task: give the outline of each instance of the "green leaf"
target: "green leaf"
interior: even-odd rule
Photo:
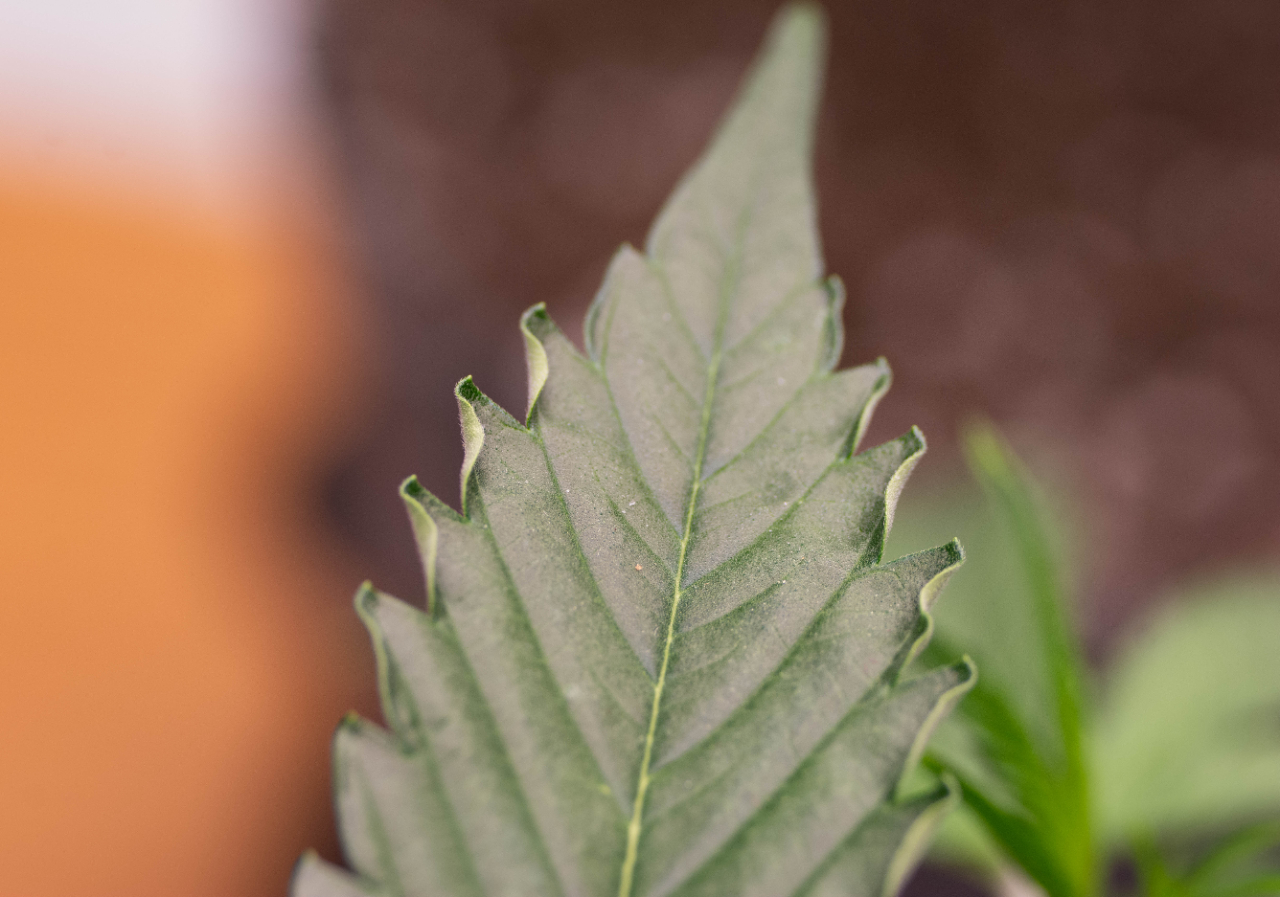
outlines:
[[[965,644],[983,669],[983,678],[957,715],[941,728],[931,748],[934,768],[949,770],[960,781],[966,805],[1006,856],[1054,897],[1083,897],[1094,892],[1096,874],[1091,819],[1089,778],[1083,748],[1081,695],[1083,674],[1079,650],[1066,618],[1066,600],[1050,536],[1028,475],[991,427],[974,426],[966,433],[965,446],[971,469],[982,490],[982,498],[971,498],[958,509],[967,542],[980,545],[979,562],[965,571],[946,610],[938,618],[938,635],[931,657],[954,656],[953,644]],[[951,515],[934,512],[931,525],[940,526]],[[951,847],[964,843],[952,833]]]
[[[1133,849],[1146,897],[1272,897],[1280,892],[1280,872],[1276,867],[1276,856],[1271,856],[1280,845],[1280,820],[1272,820],[1243,828],[1215,845],[1184,872],[1172,872],[1164,854],[1149,836],[1140,836],[1134,839]]]
[[[1265,571],[1222,578],[1180,591],[1142,627],[1110,667],[1093,745],[1097,768],[1099,829],[1106,843],[1120,846],[1136,834],[1204,838],[1258,819],[1280,819],[1280,651],[1276,651],[1280,622],[1280,576]]]
[[[1254,863],[1280,848],[1280,819],[1249,826],[1235,833],[1218,844],[1190,870],[1186,878],[1188,886],[1198,893],[1208,893],[1223,890],[1234,885],[1223,885],[1223,880],[1245,867],[1248,874],[1258,870],[1246,868],[1249,864]],[[1275,874],[1261,876],[1274,879]],[[1250,883],[1260,879],[1251,877]]]
[[[1280,845],[1280,820],[1273,820],[1244,828],[1217,845],[1191,869],[1185,879],[1188,888],[1195,897],[1248,897],[1252,895],[1274,895],[1280,892],[1280,870],[1277,866],[1276,850]]]
[[[948,801],[946,789],[899,799],[897,788],[934,726],[974,680],[967,661],[907,678],[901,672],[929,639],[929,605],[962,556],[957,543],[882,564],[884,542],[902,484],[925,448],[918,431],[860,455],[854,448],[890,378],[884,363],[833,373],[840,349],[840,286],[822,279],[809,166],[822,43],[821,15],[809,6],[783,12],[764,52],[710,149],[679,187],[654,226],[645,252],[620,250],[587,320],[584,357],[537,306],[524,317],[531,400],[523,423],[494,404],[467,378],[456,388],[464,431],[463,514],[457,514],[410,480],[402,490],[422,549],[428,592],[426,612],[365,588],[356,603],[374,639],[387,732],[357,720],[343,725],[335,741],[335,798],[351,875],[308,856],[295,877],[295,897],[342,895],[879,895],[893,892],[917,858]]]
[[[1141,886],[1141,893],[1146,897],[1194,897],[1188,885],[1169,870],[1163,856],[1154,844],[1145,840],[1135,842],[1133,853]]]

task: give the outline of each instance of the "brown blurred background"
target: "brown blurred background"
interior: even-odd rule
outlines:
[[[411,471],[452,503],[461,456],[450,384],[467,373],[508,408],[524,401],[518,312],[539,300],[573,333],[611,253],[623,239],[638,243],[663,198],[707,138],[777,5],[771,2],[521,2],[145,0],[97,8],[70,0],[31,0],[0,7],[0,448],[5,491],[2,705],[8,713],[0,787],[0,895],[282,895],[293,858],[308,843],[334,854],[328,804],[327,735],[348,706],[372,712],[372,663],[347,601],[360,577],[411,599],[420,591],[417,563],[394,488]],[[1088,524],[1085,627],[1095,657],[1120,625],[1185,574],[1280,554],[1280,9],[1267,1],[1025,4],[831,3],[831,66],[819,134],[818,181],[828,265],[848,285],[846,364],[887,355],[897,378],[870,437],[887,438],[918,422],[933,446],[915,489],[937,488],[954,472],[953,431],[969,413],[987,413],[1071,487]]]

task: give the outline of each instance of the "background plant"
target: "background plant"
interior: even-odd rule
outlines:
[[[1045,511],[1045,499],[1012,453],[990,427],[974,426],[964,440],[975,485],[923,501],[894,537],[903,549],[939,530],[961,532],[976,558],[952,586],[955,593],[938,619],[939,635],[930,651],[943,658],[961,643],[981,664],[984,676],[957,716],[943,726],[931,749],[930,767],[948,770],[962,781],[966,808],[948,823],[937,855],[970,864],[994,878],[1011,864],[1053,897],[1083,897],[1107,891],[1109,869],[1120,858],[1135,863],[1140,889],[1152,897],[1221,897],[1280,893],[1274,849],[1280,841],[1280,647],[1280,578],[1273,573],[1242,574],[1205,582],[1169,598],[1097,676],[1084,664],[1071,620],[1068,546],[1073,542]]]

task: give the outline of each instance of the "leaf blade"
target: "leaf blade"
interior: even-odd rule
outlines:
[[[445,854],[474,854],[455,870],[459,892],[516,893],[527,873],[527,893],[586,895],[726,894],[812,886],[821,867],[858,874],[878,893],[901,879],[917,851],[890,842],[918,837],[934,803],[896,803],[895,790],[937,720],[973,682],[967,663],[903,681],[900,670],[928,638],[931,597],[962,556],[957,545],[883,565],[884,541],[902,483],[925,448],[918,431],[863,455],[852,452],[890,378],[883,362],[833,374],[841,341],[839,282],[822,279],[809,163],[824,35],[818,10],[794,6],[780,15],[762,56],[710,149],[678,188],[653,227],[645,255],[626,247],[617,254],[586,323],[587,356],[580,354],[537,306],[522,318],[531,393],[523,422],[490,402],[468,377],[455,388],[464,435],[463,512],[457,515],[410,481],[403,491],[423,558],[428,598],[425,613],[370,591],[360,601],[377,646],[390,742],[360,741],[361,760],[347,766],[389,780],[353,790],[342,816],[353,829],[352,861],[384,890],[422,892],[416,865],[378,852],[398,840],[375,832],[433,769],[439,800],[416,801],[429,820],[408,820],[404,828],[437,826]],[[803,838],[793,824],[797,806],[812,811]],[[308,868],[316,888],[347,880]],[[682,776],[696,776],[700,788],[688,794]]]

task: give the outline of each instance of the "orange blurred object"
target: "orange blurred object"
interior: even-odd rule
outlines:
[[[6,719],[0,768],[0,895],[4,897],[215,897],[284,894],[292,861],[305,845],[333,843],[327,787],[329,735],[343,711],[366,701],[372,686],[372,663],[348,601],[359,573],[321,528],[303,490],[305,466],[339,436],[354,394],[352,327],[325,241],[298,221],[220,219],[177,202],[69,185],[48,173],[0,163],[0,479],[6,504],[1,519],[0,687]]]

